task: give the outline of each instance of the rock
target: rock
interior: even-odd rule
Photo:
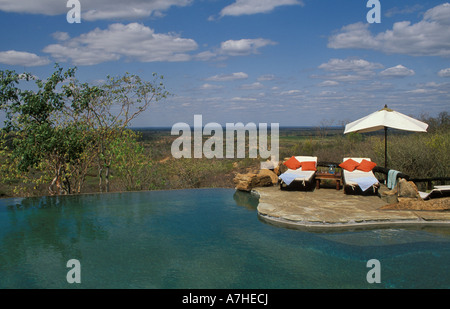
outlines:
[[[411,198],[421,199],[420,196],[417,186],[412,181],[408,181],[403,178],[399,180],[398,185],[398,197],[402,197]]]
[[[387,189],[385,186],[381,186],[378,192],[378,193],[381,199],[387,203],[390,204],[397,203],[398,201],[397,193],[397,188],[395,188],[391,190]]]
[[[272,178],[268,175],[264,175],[253,173],[248,173],[246,174],[237,174],[234,179],[235,187],[236,190],[246,191],[250,191],[254,188],[256,187],[271,186],[273,185]]]
[[[279,161],[278,165],[274,168],[274,173],[279,176],[280,175],[286,171],[287,171],[288,168],[283,164],[286,161]]]
[[[267,175],[271,178],[272,182],[274,185],[278,184],[278,176],[272,171],[268,169],[261,169],[258,175],[263,176]]]
[[[285,163],[283,162],[287,162],[285,161],[280,161],[278,164],[278,166],[276,168],[277,171],[276,174],[279,176],[288,170],[287,166],[283,164]],[[273,171],[275,172],[275,170]]]
[[[415,198],[399,198],[399,202],[394,204],[385,205],[380,208],[382,210],[405,210],[428,211],[446,211],[450,210],[450,198],[446,197],[447,198],[441,198],[433,199],[425,201],[423,200],[419,200]]]

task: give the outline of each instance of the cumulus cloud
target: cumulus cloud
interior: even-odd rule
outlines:
[[[222,17],[225,16],[234,16],[249,15],[261,13],[268,13],[274,10],[276,7],[290,5],[303,5],[303,2],[298,0],[236,0],[235,2],[229,5],[222,9],[219,15]]]
[[[343,59],[338,59],[334,58],[325,63],[322,64],[318,67],[328,73],[325,75],[316,75],[311,77],[318,78],[326,79],[329,87],[332,82],[353,82],[367,79],[374,76],[376,74],[373,70],[384,68],[382,64],[370,62],[366,60],[362,59],[355,59],[351,58]],[[324,83],[320,86],[326,86]]]
[[[257,54],[259,49],[268,45],[275,45],[276,43],[270,40],[266,39],[259,38],[257,39],[251,39],[229,40],[221,43],[219,54],[231,56],[240,56],[244,55]]]
[[[74,38],[67,39],[57,44],[52,44],[45,47],[43,51],[50,54],[59,61],[71,61],[77,65],[92,65],[108,61],[118,60],[122,58],[143,62],[168,61],[186,61],[192,59],[188,52],[198,49],[198,45],[194,40],[182,38],[178,35],[173,33],[165,34],[156,33],[153,29],[137,23],[123,24],[117,23],[111,25],[106,29],[101,29],[97,28],[87,33]]]
[[[93,65],[104,62],[122,59],[129,61],[149,62],[164,61],[168,62],[198,60],[199,61],[222,60],[232,56],[245,56],[255,54],[259,54],[259,50],[264,46],[277,44],[270,40],[259,38],[253,39],[228,40],[221,43],[220,48],[209,50],[195,54],[191,53],[198,49],[198,45],[193,39],[183,38],[174,33],[157,33],[152,29],[142,24],[136,23],[124,24],[116,23],[109,25],[107,29],[98,28],[74,38],[70,38],[66,32],[56,32],[51,35],[59,42],[46,46],[43,50],[58,61],[63,62],[70,61],[76,65]]]
[[[260,53],[260,49],[266,46],[272,45],[276,45],[277,43],[267,39],[259,38],[251,39],[229,40],[222,42],[219,47],[209,50],[201,52],[194,56],[194,59],[201,61],[217,60],[221,61],[234,56],[245,56],[252,55]]]
[[[417,84],[415,89],[407,91],[406,92],[406,93],[417,94],[423,94],[439,96],[443,98],[450,98],[450,83],[448,82],[444,83],[428,82],[429,83]]]
[[[450,77],[450,68],[445,68],[447,69],[443,69],[438,72],[438,75],[441,77]]]
[[[89,21],[102,20],[132,19],[149,17],[150,16],[161,16],[162,12],[167,10],[173,6],[188,6],[193,0],[131,0],[127,1],[115,0],[91,0],[89,1],[81,1],[81,19]],[[56,15],[67,14],[68,8],[66,7],[67,1],[55,0],[23,0],[19,1],[15,0],[2,0],[0,3],[0,10],[7,12],[52,15]]]
[[[383,68],[383,65],[376,63],[372,63],[368,61],[361,59],[354,59],[350,58],[344,59],[338,59],[334,58],[325,63],[322,64],[318,67],[327,71],[337,72],[342,71],[351,71],[358,72],[371,70],[376,69]]]
[[[380,73],[381,76],[388,77],[402,77],[411,76],[415,74],[415,73],[413,70],[409,69],[402,65],[397,65],[397,66],[389,68],[381,72]]]
[[[225,74],[215,75],[210,77],[205,80],[209,81],[213,81],[217,82],[230,81],[246,79],[248,78],[248,75],[246,73],[242,72],[238,72],[236,73],[229,74]]]
[[[4,51],[0,52],[0,63],[9,65],[32,66],[39,66],[46,65],[50,63],[49,59],[44,57],[39,56],[33,53],[26,52],[20,51],[10,50],[8,51]]]
[[[450,31],[448,31],[450,24],[450,3],[444,3],[426,11],[422,20],[416,23],[412,23],[409,21],[394,22],[393,29],[373,35],[369,29],[370,24],[361,22],[345,26],[329,38],[328,45],[329,48],[339,49],[348,48],[377,50],[387,53],[403,54],[417,56],[433,56],[450,57]]]

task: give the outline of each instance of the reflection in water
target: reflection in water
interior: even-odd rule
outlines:
[[[233,196],[234,201],[235,201],[238,206],[242,206],[250,210],[256,210],[257,206],[258,206],[259,198],[254,194],[247,192],[236,190]]]
[[[330,233],[313,233],[276,227],[258,221],[256,209],[258,198],[252,194],[225,189],[187,190],[143,192],[0,200],[0,288],[272,288],[340,288],[344,287],[375,288],[397,287],[402,288],[431,287],[450,288],[450,238],[447,230],[427,231],[416,229],[391,229]],[[367,272],[366,261],[374,258],[380,260],[382,269],[382,284],[370,286],[365,279]],[[69,259],[78,259],[81,264],[83,282],[79,285],[69,285],[66,280],[67,269],[66,264]]]

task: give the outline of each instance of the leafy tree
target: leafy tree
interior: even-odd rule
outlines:
[[[166,90],[162,82],[164,76],[158,76],[155,72],[153,75],[153,81],[146,81],[135,75],[125,73],[123,76],[115,77],[108,76],[106,82],[98,88],[92,89],[86,84],[73,83],[70,88],[73,89],[73,93],[76,98],[78,109],[84,111],[80,116],[84,118],[84,122],[90,127],[90,131],[96,140],[96,153],[100,191],[109,191],[109,181],[113,160],[114,152],[110,149],[115,141],[119,138],[125,136],[121,133],[127,128],[131,121],[137,117],[148,108],[152,101],[156,102],[170,95]]]
[[[124,132],[131,121],[148,108],[152,101],[158,101],[168,95],[162,82],[163,77],[155,74],[152,82],[142,80],[139,76],[127,73],[120,77],[110,77],[102,86],[92,86],[87,83],[81,83],[75,79],[75,68],[65,70],[56,64],[54,73],[45,81],[38,79],[29,73],[19,74],[13,71],[0,71],[0,108],[6,112],[5,131],[12,139],[12,143],[8,148],[3,144],[0,155],[9,161],[10,168],[0,168],[6,179],[21,178],[24,182],[34,178],[29,175],[33,171],[40,171],[39,178],[34,177],[35,184],[49,182],[48,190],[51,194],[80,193],[89,170],[96,165],[98,171],[100,192],[105,181],[105,190],[109,192],[109,178],[113,164],[117,164],[117,174],[125,177],[123,157],[133,158],[131,153],[139,150],[135,136]],[[34,90],[23,90],[22,83],[35,81]],[[117,147],[122,143],[130,143],[129,147]],[[119,156],[118,160],[114,161],[114,156]],[[143,155],[134,158],[141,160]],[[136,181],[130,180],[134,187]]]
[[[19,172],[27,172],[32,168],[38,168],[45,160],[49,163],[47,167],[53,171],[53,179],[49,187],[49,193],[70,193],[70,184],[66,170],[66,166],[78,158],[84,149],[86,142],[80,132],[84,129],[81,123],[62,121],[58,120],[64,117],[66,103],[71,98],[60,84],[70,78],[74,77],[75,69],[69,69],[63,73],[63,68],[56,65],[56,71],[45,81],[37,79],[30,74],[18,74],[13,71],[0,71],[0,107],[6,111],[5,132],[13,132],[15,136],[12,148],[12,159],[17,160]],[[34,80],[37,90],[23,90],[18,87],[19,82]]]

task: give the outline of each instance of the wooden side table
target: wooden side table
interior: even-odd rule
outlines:
[[[322,179],[325,180],[334,180],[336,183],[336,190],[340,190],[340,186],[342,182],[342,175],[341,173],[337,173],[333,174],[326,172],[317,172],[315,176],[316,182],[316,189],[319,189],[320,187],[320,183]]]

